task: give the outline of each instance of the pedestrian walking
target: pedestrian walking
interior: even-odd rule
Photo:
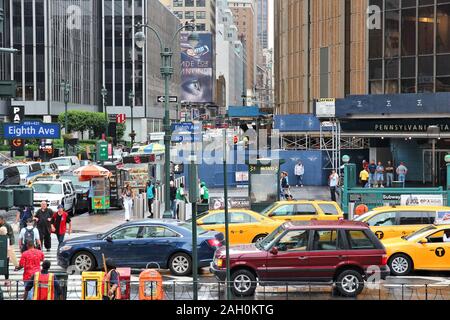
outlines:
[[[396,172],[398,176],[398,180],[402,183],[403,188],[405,187],[406,181],[406,177],[408,173],[408,171],[407,167],[406,167],[404,162],[401,162],[399,166],[397,167]]]
[[[380,188],[384,188],[384,175],[385,169],[381,162],[378,162],[378,164],[376,170],[375,180],[376,182],[376,186]]]
[[[40,266],[41,262],[45,259],[44,253],[40,250],[36,249],[33,242],[27,242],[27,249],[22,255],[19,264],[20,268],[24,270],[23,274],[23,278],[25,289],[31,280],[32,283],[34,274],[40,271]],[[24,299],[29,300],[33,299],[32,298],[31,291],[29,291]]]
[[[105,262],[106,267],[107,271],[105,276],[104,276],[102,284],[103,290],[102,289],[103,295],[103,299],[108,301],[113,300],[121,300],[121,293],[120,276],[116,269],[116,267],[112,259],[108,258]]]
[[[304,187],[303,183],[303,179],[305,172],[305,168],[302,162],[300,160],[295,167],[294,169],[294,173],[296,177],[297,187],[299,187],[299,186],[303,188]]]
[[[202,204],[209,204],[209,189],[207,187],[205,182],[202,182],[200,185],[200,199]]]
[[[131,217],[132,208],[133,208],[134,193],[129,183],[127,183],[123,191],[122,192],[122,196],[124,204],[125,212],[125,219],[128,223],[130,221]]]
[[[61,205],[58,206],[58,211],[53,215],[51,223],[52,225],[52,230],[55,234],[57,236],[58,242],[58,246],[59,248],[64,241],[64,240],[66,233],[66,232],[70,235],[72,231],[72,224],[71,219],[67,212],[64,211],[64,207]],[[69,228],[66,228],[68,224]]]
[[[22,207],[24,208],[20,208],[20,209],[17,213],[15,222],[19,224],[19,230],[26,227],[28,219],[33,218],[33,209],[30,207]]]
[[[51,248],[51,223],[53,212],[48,206],[46,201],[42,201],[40,209],[36,212],[34,218],[37,224],[37,229],[38,229],[41,242],[41,249],[46,248],[47,252],[50,252]]]
[[[390,188],[393,186],[394,176],[394,168],[391,161],[388,161],[385,169],[386,175],[386,187]]]
[[[25,288],[24,297],[26,301],[32,292],[32,300],[43,301],[51,301],[57,299],[60,295],[62,290],[59,283],[56,279],[55,275],[49,272],[51,265],[51,261],[45,260],[42,264],[42,268],[40,272],[36,272],[33,276],[31,280],[26,284]]]
[[[177,218],[177,201],[176,197],[177,193],[177,188],[175,185],[174,180],[170,181],[170,198],[171,204],[172,218],[175,219]]]
[[[369,183],[369,172],[367,170],[363,168],[360,173],[359,176],[359,182],[361,187],[363,188],[367,188]]]
[[[334,169],[332,172],[329,177],[329,184],[331,196],[331,200],[335,202],[337,201],[336,196],[337,187],[339,186],[339,176]]]
[[[12,263],[16,270],[19,268],[19,264],[13,246],[10,242],[10,240],[8,237],[7,242],[7,257],[8,257],[10,262]],[[0,227],[0,236],[7,236],[8,232],[6,227],[5,226],[1,226],[3,227]]]
[[[146,189],[148,205],[149,215],[147,218],[152,219],[153,217],[153,211],[152,209],[156,193],[156,189],[152,181],[150,181],[147,183],[147,187]]]
[[[290,189],[288,174],[285,170],[281,174],[281,179],[280,183],[282,194],[282,198],[284,198],[286,200],[292,200],[292,198],[293,198],[291,194]]]
[[[373,159],[369,165],[368,164],[369,179],[369,183],[370,187],[374,187],[376,182],[375,182],[376,180],[375,179],[377,166],[374,160]]]
[[[30,219],[27,221],[27,225],[26,227],[21,229],[19,236],[19,247],[21,251],[21,253],[24,253],[27,249],[27,244],[31,241],[34,245],[34,247],[40,249],[41,247],[40,235],[38,230],[35,226],[34,224],[35,224],[34,220]]]

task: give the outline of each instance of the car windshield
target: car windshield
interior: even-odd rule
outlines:
[[[429,231],[437,229],[435,226],[431,225],[429,226],[427,226],[405,237],[404,239],[410,241],[414,241],[419,240],[423,238],[425,233],[429,232]]]
[[[59,166],[71,166],[72,164],[70,159],[66,158],[61,158],[63,159],[54,159],[51,161],[55,163]]]
[[[278,238],[279,236],[285,232],[285,229],[283,225],[278,228],[272,233],[265,238],[260,242],[256,244],[257,248],[267,251],[272,247],[274,243]]]
[[[191,233],[192,231],[192,224],[188,223],[181,223],[177,225],[180,227],[189,230]],[[200,227],[197,227],[197,235],[202,235],[208,233],[208,231]]]
[[[74,187],[89,188],[90,186],[90,182],[88,181],[80,181],[78,177],[77,176],[69,175],[64,175],[60,177],[62,178],[62,179],[71,181]]]
[[[374,214],[374,211],[370,211],[362,215],[358,216],[353,219],[355,221],[364,222],[368,218]]]
[[[32,187],[34,191],[34,193],[55,194],[62,194],[62,185],[58,184],[34,184]]]
[[[260,214],[266,216],[268,212],[269,212],[278,205],[275,203],[266,208],[262,211],[261,210]]]
[[[23,165],[21,166],[17,166],[17,168],[20,174],[28,174],[29,169],[28,165]]]

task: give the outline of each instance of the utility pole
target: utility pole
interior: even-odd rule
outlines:
[[[226,249],[226,284],[227,300],[232,300],[231,290],[230,286],[231,286],[230,258],[229,251],[230,242],[229,239],[229,218],[228,195],[228,181],[227,174],[228,176],[227,163],[227,130],[226,127],[223,131],[223,159],[224,181],[224,199],[225,213],[224,211],[225,219],[225,239],[226,245],[225,243]]]
[[[68,104],[70,100],[70,92],[71,86],[68,81],[64,80],[63,80],[61,84],[61,88],[62,88],[64,94],[65,112],[65,126],[66,136],[70,133],[69,129],[68,118]],[[66,141],[64,142],[65,146],[65,156],[69,156],[68,149],[68,142]]]

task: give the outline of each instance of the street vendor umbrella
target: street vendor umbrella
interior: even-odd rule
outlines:
[[[165,146],[157,143],[153,143],[153,144],[142,146],[139,150],[140,153],[149,154],[160,154],[165,152]]]
[[[78,169],[74,171],[74,175],[79,177],[80,181],[88,181],[94,178],[104,177],[109,178],[112,174],[110,171],[102,167],[95,165],[88,165],[90,166],[85,166]]]

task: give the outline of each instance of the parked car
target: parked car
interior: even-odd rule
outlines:
[[[18,170],[20,174],[20,184],[23,185],[28,185],[29,182],[35,177],[42,174],[43,172],[41,165],[39,162],[29,162],[25,163],[21,163],[12,165],[15,166]]]
[[[130,222],[117,227],[103,234],[82,237],[65,241],[58,250],[58,264],[65,269],[71,264],[81,271],[90,271],[102,269],[102,254],[109,258],[113,259],[118,267],[145,268],[149,262],[158,263],[162,269],[169,269],[174,276],[185,276],[192,273],[192,233],[191,224],[172,220],[147,220]],[[198,268],[208,266],[212,262],[216,249],[222,245],[224,237],[222,233],[207,231],[198,227]]]
[[[279,282],[286,284],[286,282],[335,283],[337,291],[345,297],[355,297],[361,293],[364,287],[364,280],[378,272],[378,276],[384,280],[389,273],[386,251],[383,245],[364,223],[348,221],[322,221],[314,220],[309,222],[289,222],[284,224],[263,240],[257,244],[234,246],[230,247],[230,261],[232,293],[237,296],[250,296],[254,294],[258,282],[263,286]],[[209,269],[221,281],[226,280],[226,270],[225,266],[226,256],[225,248],[221,248],[216,251],[214,261]],[[379,268],[375,271],[374,265]]]
[[[389,207],[384,207],[376,208],[373,210],[354,219],[355,221],[359,221],[367,223],[378,238],[382,240],[393,238],[399,238],[410,234],[424,227],[425,226],[434,224],[439,212],[450,212],[450,207],[417,206],[393,206]]]
[[[20,185],[21,181],[20,173],[17,167],[15,166],[0,166],[0,185],[4,186],[15,185]]]
[[[57,211],[57,207],[62,204],[65,211],[73,215],[75,211],[76,203],[76,193],[75,189],[72,184],[70,180],[62,180],[58,180],[46,181],[38,181],[33,183],[32,187],[34,191],[34,207],[39,208],[42,201],[47,201],[49,208],[55,212]]]
[[[230,244],[240,244],[255,243],[262,240],[280,226],[284,222],[273,220],[258,213],[250,210],[233,209],[229,211],[230,222],[229,226],[230,234]],[[198,217],[197,224],[203,228],[212,231],[225,232],[225,212],[223,211],[210,211]]]
[[[296,200],[294,201],[280,201],[275,203],[264,210],[263,210],[262,214],[273,219],[283,221],[308,221],[312,219],[323,220],[338,220],[344,218],[343,212],[336,202],[328,201],[318,201]]]
[[[74,175],[70,173],[66,173],[61,175],[61,179],[68,180],[72,182],[72,184],[75,189],[77,197],[76,203],[75,214],[79,214],[87,212],[90,212],[91,208],[91,199],[89,198],[90,182],[88,181],[80,181],[78,176],[74,176]]]
[[[43,167],[43,172],[47,174],[58,174],[59,172],[58,166],[56,163],[52,162],[43,162],[45,163],[41,163],[42,169]]]
[[[56,163],[58,167],[59,172],[61,173],[68,172],[72,172],[80,167],[80,160],[75,156],[67,156],[69,157],[64,157],[54,158],[49,161]]]
[[[450,242],[445,241],[445,239],[450,239],[450,224],[443,224],[441,225],[433,225],[427,226],[406,237],[390,239],[383,241],[387,251],[388,257],[388,264],[393,275],[398,276],[406,276],[415,270],[440,271],[446,271],[450,270]]]

